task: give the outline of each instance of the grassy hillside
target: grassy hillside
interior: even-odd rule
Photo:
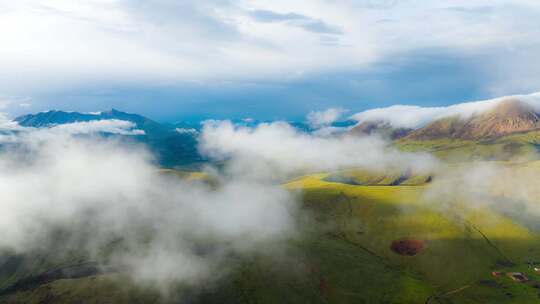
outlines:
[[[425,186],[384,187],[380,186],[354,186],[337,183],[322,182],[322,176],[312,176],[290,183],[288,187],[306,189],[306,204],[319,211],[321,221],[329,221],[335,223],[333,235],[342,241],[368,250],[380,259],[380,263],[387,263],[400,270],[410,274],[423,283],[426,288],[432,288],[440,303],[532,303],[538,300],[538,290],[531,284],[516,283],[505,277],[493,278],[491,274],[493,270],[525,272],[532,280],[540,280],[540,275],[536,274],[526,263],[540,261],[540,240],[537,234],[533,233],[523,226],[486,208],[478,209],[468,209],[466,202],[456,202],[448,208],[435,208],[430,205],[436,202],[425,201],[422,195],[426,188]],[[401,256],[389,249],[393,240],[408,238],[423,240],[426,244],[425,249],[415,256]],[[378,287],[380,294],[402,294],[400,290],[394,290],[386,284]],[[401,303],[424,303],[410,298]]]
[[[517,133],[497,138],[484,140],[472,140],[452,139],[420,140],[402,139],[395,141],[396,146],[403,151],[424,151],[429,152],[442,159],[455,162],[478,160],[507,160],[512,158],[521,157],[533,159],[532,155],[538,152],[540,145],[540,131],[530,131],[532,132]]]
[[[138,287],[120,273],[96,274],[78,278],[66,278],[18,289],[3,295],[0,299],[2,303],[162,303],[172,302],[206,303],[537,303],[540,289],[540,275],[533,270],[534,266],[540,267],[540,231],[510,213],[504,212],[490,204],[474,204],[464,195],[451,200],[425,195],[433,185],[426,181],[426,177],[411,174],[404,180],[401,174],[379,174],[354,170],[348,170],[331,174],[323,173],[301,177],[283,185],[294,192],[300,192],[303,198],[303,209],[310,215],[308,221],[301,226],[301,237],[292,241],[285,249],[286,255],[273,258],[261,257],[234,260],[236,266],[230,275],[198,290],[182,290],[178,296],[164,298],[154,291]],[[3,259],[0,287],[4,291],[23,278],[65,265],[81,262],[74,257],[69,261],[56,261],[50,257],[19,257],[8,265]],[[534,174],[540,171],[540,162],[515,164],[503,164],[516,174]],[[531,281],[524,283],[516,282],[506,276],[492,277],[492,271],[523,272]],[[412,256],[396,250],[395,244],[410,243],[414,241],[421,245]],[[493,197],[481,198],[487,200],[504,199],[504,191],[493,191]],[[355,181],[335,179],[346,176]],[[186,178],[201,178],[197,173]]]

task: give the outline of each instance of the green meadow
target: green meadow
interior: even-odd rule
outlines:
[[[314,174],[300,177],[285,183],[285,187],[302,198],[302,208],[305,219],[300,221],[298,237],[292,238],[274,259],[264,255],[234,260],[235,266],[228,276],[219,279],[195,293],[179,288],[177,296],[166,297],[156,291],[143,289],[119,273],[99,274],[78,278],[57,280],[14,290],[3,295],[2,303],[78,303],[83,299],[88,303],[176,303],[179,298],[189,302],[212,303],[535,303],[539,301],[540,276],[533,267],[540,267],[540,230],[487,204],[477,205],[466,196],[457,195],[452,199],[428,195],[433,184],[430,175],[398,174],[387,175],[359,170],[346,170],[338,172]],[[56,261],[49,256],[4,259],[4,263],[13,263],[12,267],[2,267],[1,285],[4,291],[24,277],[84,258],[74,255],[72,261]],[[422,248],[410,256],[397,253],[391,246],[397,240],[414,240],[422,244]],[[511,170],[535,172],[540,169],[538,162],[512,164],[502,163]],[[516,282],[505,274],[518,271],[528,278],[528,282]],[[200,179],[205,175],[177,173],[183,178]],[[500,271],[503,275],[493,276],[493,271]]]

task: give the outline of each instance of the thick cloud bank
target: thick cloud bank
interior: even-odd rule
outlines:
[[[315,171],[323,171],[354,167],[359,167],[376,170],[395,169],[404,169],[426,170],[436,165],[435,160],[426,154],[416,154],[400,152],[389,146],[387,142],[378,137],[336,136],[326,137],[303,133],[298,131],[288,124],[280,122],[260,125],[254,128],[238,127],[227,121],[220,122],[210,122],[206,124],[200,137],[200,148],[202,152],[216,159],[242,159],[241,164],[255,171],[267,166],[271,172],[282,174]]]
[[[182,180],[174,175],[161,172],[155,167],[152,156],[142,145],[101,136],[103,132],[126,134],[139,134],[132,124],[120,121],[100,121],[89,123],[75,123],[40,129],[26,128],[6,122],[0,131],[0,228],[3,232],[0,248],[9,248],[18,253],[47,252],[59,256],[77,253],[129,273],[136,281],[167,290],[175,284],[194,285],[221,277],[232,267],[231,260],[255,254],[269,254],[274,257],[285,248],[286,241],[297,236],[299,212],[295,196],[275,181],[295,174],[355,167],[374,169],[429,170],[437,163],[427,155],[403,153],[390,147],[378,137],[321,136],[300,132],[288,124],[279,122],[250,127],[238,127],[227,121],[206,123],[200,135],[200,151],[214,160],[227,160],[224,170],[208,169],[212,182]]]
[[[19,253],[43,251],[59,256],[74,251],[120,269],[125,269],[136,280],[165,288],[174,283],[195,284],[203,280],[219,277],[227,267],[225,260],[229,257],[279,249],[283,241],[295,234],[294,215],[296,211],[293,196],[278,185],[245,179],[240,176],[235,176],[211,186],[204,183],[183,181],[174,176],[161,173],[153,164],[151,155],[141,146],[120,142],[87,133],[89,124],[82,123],[60,126],[48,129],[28,129],[19,127],[11,136],[0,139],[3,145],[0,154],[0,228],[3,232],[0,247],[12,249]],[[107,122],[105,130],[111,130]],[[88,136],[75,136],[82,133]]]
[[[410,105],[394,105],[389,107],[372,109],[361,112],[351,116],[351,118],[360,122],[369,121],[385,121],[390,122],[394,127],[415,128],[420,127],[434,120],[451,116],[458,116],[464,118],[470,117],[472,115],[486,111],[493,108],[502,101],[512,98],[524,101],[534,107],[535,109],[540,110],[540,92],[527,95],[519,95],[503,97],[487,100],[462,103],[452,105],[444,107],[425,107]]]

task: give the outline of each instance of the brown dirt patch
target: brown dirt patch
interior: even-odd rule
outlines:
[[[390,249],[397,254],[405,256],[414,256],[421,252],[425,247],[425,243],[423,240],[408,238],[401,239],[395,240],[391,243]]]

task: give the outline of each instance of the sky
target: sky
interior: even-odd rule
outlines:
[[[310,112],[333,107],[355,112],[393,105],[443,106],[459,102],[540,91],[540,62],[536,59],[540,51],[540,3],[536,0],[347,0],[337,1],[323,0],[273,1],[251,0],[78,0],[0,0],[0,111],[12,117],[25,113],[54,109],[82,111],[97,111],[112,108],[143,114],[160,121],[194,120],[211,118],[300,119]]]

